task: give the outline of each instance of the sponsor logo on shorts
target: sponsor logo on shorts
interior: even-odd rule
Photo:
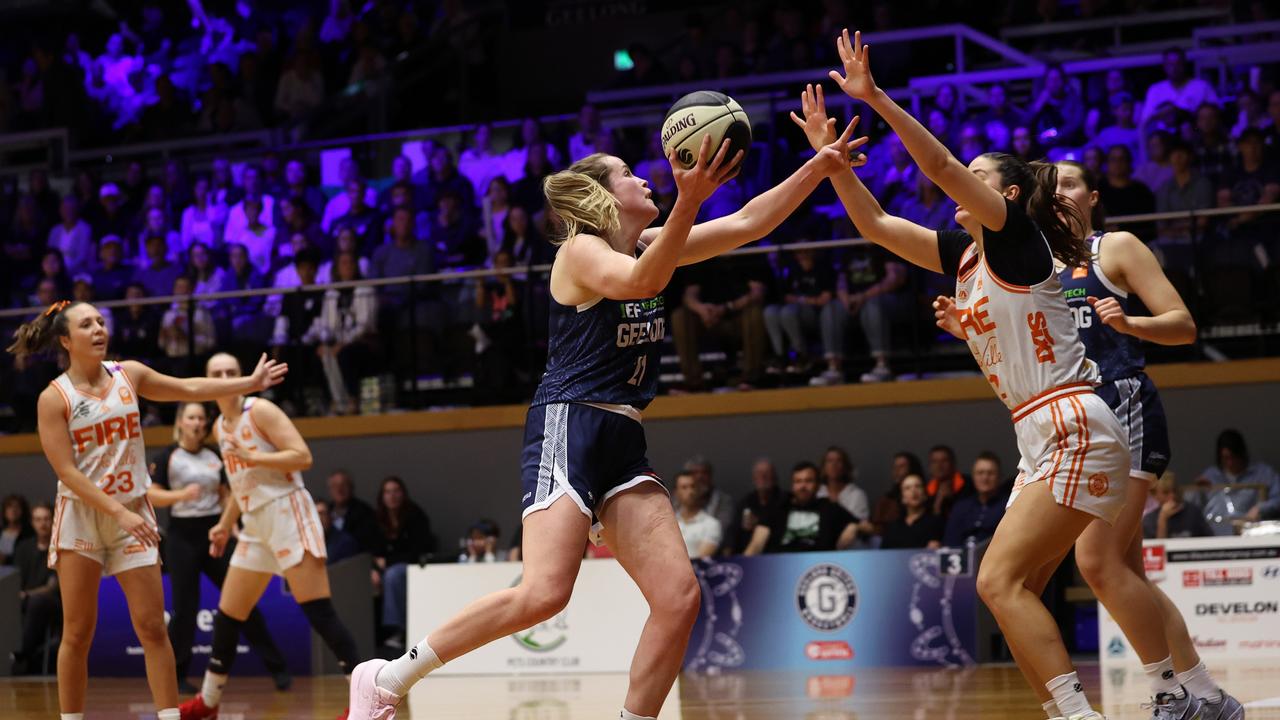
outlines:
[[[1236,567],[1234,568],[1218,568],[1203,570],[1189,570],[1183,571],[1183,587],[1190,588],[1253,585],[1253,569],[1249,567]]]
[[[848,625],[856,613],[858,596],[856,585],[852,576],[844,569],[836,565],[824,563],[810,568],[799,580],[796,591],[798,609],[805,622],[815,629],[827,632],[835,631]]]
[[[124,547],[123,552],[126,555],[138,554],[141,553],[146,552],[147,548],[141,543],[134,543]]]
[[[283,558],[287,557],[292,554],[292,549],[281,549],[275,553],[277,558]]]
[[[841,641],[815,641],[807,644],[805,648],[805,654],[808,659],[817,661],[828,660],[851,660],[854,656],[853,650],[847,642]]]
[[[91,551],[97,549],[96,543],[77,538],[74,542],[72,549],[84,551]]]
[[[1109,477],[1104,473],[1096,473],[1091,475],[1088,481],[1088,490],[1091,495],[1095,497],[1101,497],[1106,495],[1109,489]]]

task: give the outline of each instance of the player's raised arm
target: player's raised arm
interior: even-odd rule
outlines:
[[[953,156],[949,150],[918,121],[898,105],[876,85],[869,68],[869,46],[861,43],[860,32],[856,32],[851,41],[847,28],[837,40],[837,48],[843,64],[844,76],[834,70],[829,74],[849,96],[867,103],[899,136],[905,148],[925,175],[937,184],[950,198],[963,207],[986,228],[1000,231],[1005,225],[1006,207],[1004,197]]]
[[[568,238],[557,255],[574,283],[593,295],[614,299],[651,297],[659,293],[669,282],[688,240],[700,206],[722,184],[734,175],[742,153],[727,161],[728,141],[723,142],[717,153],[711,157],[710,136],[703,139],[698,162],[686,170],[673,154],[669,157],[678,191],[677,199],[666,224],[640,241],[647,244],[640,257],[617,251],[609,240],[610,236],[627,234],[625,225],[634,215],[629,211],[638,199],[631,196],[643,192],[643,202],[650,203],[647,182],[635,177],[624,163],[610,171],[608,188],[585,174],[567,171],[548,177],[545,186],[547,197],[557,215],[566,220]],[[593,228],[590,219],[599,216],[609,218],[611,227]]]
[[[679,259],[679,265],[689,265],[717,256],[764,237],[775,229],[798,208],[824,178],[847,172],[850,167],[865,163],[865,156],[855,152],[868,141],[867,137],[852,138],[859,120],[856,116],[838,138],[833,133],[830,141],[816,148],[817,154],[780,184],[754,198],[735,213],[693,226]],[[665,231],[665,227],[647,229],[642,236],[642,242]]]
[[[264,352],[260,358],[252,375],[232,378],[215,378],[201,377],[177,378],[163,374],[137,361],[126,361],[120,364],[141,396],[156,401],[186,401],[203,402],[227,396],[242,395],[265,390],[281,382],[288,370],[287,364],[269,360]]]
[[[916,265],[935,272],[942,272],[936,232],[899,217],[888,214],[852,170],[845,170],[830,176],[833,186],[858,232],[864,237]],[[803,130],[811,146],[816,149],[829,144],[835,135],[836,121],[827,116],[822,86],[808,85],[801,95],[801,110],[803,117],[791,113],[792,120]]]

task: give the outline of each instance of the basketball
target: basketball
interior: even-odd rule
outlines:
[[[732,157],[740,150],[746,152],[751,142],[751,128],[749,118],[741,106],[729,96],[713,91],[698,91],[686,95],[673,104],[665,116],[661,135],[664,152],[668,155],[675,149],[679,162],[687,169],[694,165],[704,136],[711,136],[711,155],[717,152],[722,142],[728,138],[730,144],[726,157]]]

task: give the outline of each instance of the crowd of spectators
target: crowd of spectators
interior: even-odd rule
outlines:
[[[296,292],[306,284],[544,263],[553,257],[552,228],[540,190],[543,177],[594,151],[620,153],[650,183],[661,212],[671,208],[676,188],[655,136],[637,145],[587,104],[569,126],[548,129],[529,117],[508,141],[480,123],[457,148],[432,141],[385,164],[390,174],[376,178],[354,158],[342,162],[338,180],[322,187],[315,156],[267,152],[246,162],[220,157],[201,163],[131,161],[118,176],[87,167],[53,183],[43,170],[30,173],[22,190],[0,199],[0,305],[45,307],[57,299],[104,300],[274,288],[278,295],[124,308],[107,314],[114,352],[176,372],[193,372],[214,348],[252,357],[266,347],[294,369],[277,397],[294,415],[349,414],[379,406],[379,378],[433,378],[474,388],[465,403],[519,402],[529,397],[544,362],[549,299],[543,275],[526,273],[424,284]],[[1240,87],[1217,87],[1194,75],[1181,49],[1169,49],[1156,82],[1122,69],[1076,77],[1051,64],[1024,102],[1014,101],[1014,86],[991,85],[980,103],[946,83],[922,107],[922,120],[964,161],[986,151],[1007,151],[1025,158],[1078,159],[1099,177],[1099,223],[1107,216],[1264,204],[1280,200],[1280,94],[1269,67],[1261,67]],[[909,267],[876,247],[732,257],[680,269],[666,292],[680,380],[667,384],[674,391],[891,380],[898,375],[894,359],[927,357],[929,347],[953,341],[933,331],[927,300],[951,288],[945,278]],[[1218,218],[1176,219],[1127,226],[1149,244],[1201,322],[1274,319],[1280,294],[1280,215],[1245,213]],[[933,229],[953,227],[954,205],[916,168],[895,135],[877,136],[862,177],[886,209]],[[769,153],[754,153],[748,160],[772,165],[727,183],[703,206],[702,221],[734,212],[804,152],[784,130]],[[857,234],[826,188],[764,243],[778,245]],[[30,428],[36,394],[57,370],[51,363],[3,361],[4,390],[22,428]],[[371,3],[356,19],[336,0],[317,37],[365,37],[375,16],[395,28],[395,3]],[[810,47],[811,28],[791,11],[777,10],[780,35]],[[620,84],[658,83],[660,67],[634,57]],[[739,71],[768,69],[779,45],[764,41]],[[709,41],[687,45],[692,56],[719,57]],[[167,22],[158,6],[147,4],[143,21]],[[694,39],[707,29],[695,14],[685,29]],[[249,52],[274,52],[267,32]]]
[[[691,558],[841,550],[961,548],[985,542],[995,533],[1018,475],[993,453],[983,451],[962,467],[950,446],[931,447],[924,462],[910,452],[897,452],[885,482],[861,480],[847,450],[831,445],[816,461],[800,460],[790,466],[786,485],[780,484],[774,460],[762,457],[750,463],[750,489],[736,499],[718,485],[713,465],[704,457],[691,457],[669,480],[677,521]],[[504,549],[501,529],[492,519],[478,518],[453,545],[439,542],[429,518],[431,489],[386,476],[372,504],[356,496],[352,474],[338,469],[327,477],[327,497],[316,496],[330,564],[366,553],[372,560],[370,581],[381,642],[392,648],[403,648],[406,618],[407,568],[422,563],[479,563],[520,559],[520,527]],[[1145,509],[1144,533],[1150,539],[1234,534],[1245,521],[1280,520],[1280,474],[1265,463],[1251,459],[1242,434],[1225,429],[1216,440],[1216,459],[1183,493],[1170,473],[1155,483]],[[15,657],[17,670],[37,672],[43,667],[42,645],[57,634],[59,607],[56,576],[43,562],[52,530],[52,506],[13,494],[4,499],[0,533],[0,565],[14,565],[22,578],[23,642]],[[609,551],[584,539],[584,555],[607,558]],[[876,488],[873,498],[860,482]]]

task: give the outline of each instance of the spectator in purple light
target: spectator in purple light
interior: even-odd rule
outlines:
[[[361,277],[369,277],[371,269],[369,257],[359,254],[358,241],[353,229],[345,228],[336,235],[334,256],[343,253],[350,253],[356,256],[358,260],[358,269]],[[333,266],[333,260],[326,260],[319,267],[316,280],[317,284],[328,284],[334,281]]]
[[[457,194],[462,200],[464,207],[473,207],[475,203],[475,189],[468,178],[459,173],[451,151],[442,145],[435,145],[428,156],[428,167],[414,174],[414,182],[424,188],[423,197],[425,209],[435,209],[437,199],[440,193],[447,189]],[[539,193],[541,196],[541,188],[539,184]]]
[[[1195,132],[1193,142],[1195,159],[1201,173],[1215,179],[1232,166],[1233,158],[1230,142],[1222,122],[1221,110],[1217,105],[1206,103],[1197,108],[1195,119]]]
[[[226,238],[240,237],[248,222],[247,215],[247,204],[252,200],[258,202],[261,222],[273,225],[275,216],[275,198],[265,192],[261,168],[251,163],[242,170],[243,199],[231,205],[228,211],[225,232]]]
[[[314,110],[321,105],[324,99],[324,78],[320,70],[320,58],[314,50],[299,50],[290,61],[277,86],[274,101],[274,108],[284,120],[290,123],[300,123]]]
[[[239,200],[241,196],[239,188],[235,187],[229,160],[220,157],[214,159],[211,164],[210,181],[210,202],[229,206]]]
[[[296,202],[301,202],[308,207],[311,217],[316,218],[321,217],[325,209],[326,199],[323,192],[318,188],[307,183],[307,169],[303,162],[295,159],[286,163],[284,170],[284,185],[282,196],[291,198]]]
[[[1274,165],[1280,165],[1280,88],[1271,92],[1268,97],[1267,111],[1268,125],[1264,130],[1264,143],[1266,147],[1270,163]],[[1243,131],[1236,137],[1238,138],[1243,135]]]
[[[112,347],[123,358],[153,358],[158,350],[159,327],[160,315],[156,310],[157,306],[132,304],[122,308],[116,320],[116,330],[111,339]],[[128,300],[141,300],[148,296],[142,284],[132,283],[124,291],[124,298]]]
[[[890,133],[885,136],[883,144],[886,151],[878,156],[887,158],[887,162],[876,163],[873,182],[871,187],[875,196],[887,207],[896,207],[902,194],[911,194],[914,190],[918,169],[896,134]]]
[[[1008,152],[1012,139],[1013,128],[1019,124],[1021,114],[1008,103],[1006,87],[1001,84],[996,84],[987,89],[987,109],[977,116],[976,120],[988,140],[991,151]]]
[[[529,146],[522,177],[514,184],[511,190],[512,202],[532,213],[539,212],[546,202],[542,187],[543,180],[552,173],[553,169],[546,153],[546,145],[540,143]]]
[[[987,142],[980,127],[975,122],[966,122],[961,127],[957,142],[957,156],[962,162],[966,163],[988,151]]]
[[[36,285],[42,280],[48,280],[53,282],[58,299],[69,299],[71,290],[71,278],[66,269],[62,254],[58,249],[49,248],[41,255],[40,270],[32,285]]]
[[[503,155],[495,151],[492,146],[492,127],[487,123],[476,125],[470,147],[463,151],[458,162],[459,171],[468,179],[476,193],[487,189],[489,182],[492,178],[504,173],[506,162]]]
[[[456,193],[445,191],[438,196],[437,205],[429,223],[426,240],[433,246],[437,264],[442,269],[478,266],[484,262],[485,246],[479,237],[475,224],[462,206],[460,198]]]
[[[137,236],[140,252],[134,261],[135,265],[141,268],[147,268],[151,262],[148,247],[149,239],[153,237],[159,237],[164,240],[168,261],[177,262],[184,254],[180,235],[170,227],[166,213],[162,208],[154,207],[146,210],[143,215],[144,224]]]
[[[165,356],[171,359],[185,358],[190,356],[193,342],[195,356],[201,356],[211,352],[216,343],[216,334],[212,318],[207,309],[197,304],[193,312],[190,308],[190,302],[186,300],[176,300],[164,314],[159,329],[159,341],[160,347]],[[192,290],[192,280],[184,275],[174,279],[171,291],[166,293],[178,296],[188,296]]]
[[[1273,122],[1262,99],[1255,93],[1247,89],[1241,91],[1236,100],[1237,114],[1236,121],[1229,134],[1234,141],[1246,129],[1252,127],[1265,131],[1273,127]]]
[[[787,363],[786,373],[794,375],[807,374],[811,371],[810,346],[812,332],[819,331],[826,369],[813,380],[818,384],[832,385],[844,382],[843,358],[844,348],[845,309],[836,298],[836,275],[828,258],[819,256],[814,249],[800,249],[790,254],[794,260],[783,268],[780,280],[784,303],[766,306],[763,311],[763,320],[775,355]]]
[[[1028,111],[1029,125],[1041,146],[1047,148],[1072,146],[1080,140],[1083,126],[1085,110],[1083,101],[1073,84],[1069,82],[1061,65],[1053,64],[1046,70],[1041,91]]]
[[[144,241],[145,259],[134,267],[133,281],[145,286],[148,296],[162,296],[170,294],[175,279],[184,274],[184,269],[170,259],[168,239],[164,234],[147,235]]]
[[[348,211],[334,221],[331,232],[346,227],[352,228],[356,233],[362,251],[368,253],[370,248],[376,247],[382,239],[383,227],[383,218],[368,200],[369,190],[366,180],[357,176],[346,183],[346,194],[348,201]]]
[[[941,142],[946,146],[951,147],[954,141],[954,131],[951,118],[944,112],[937,108],[932,108],[928,111],[927,122],[928,130]]]
[[[190,204],[192,197],[188,181],[188,174],[184,163],[176,159],[170,159],[165,164],[162,179],[161,190],[167,202],[166,209],[171,215],[177,214],[178,209],[183,208]]]
[[[132,219],[124,209],[120,189],[115,183],[108,182],[103,184],[99,191],[100,212],[94,217],[91,223],[95,237],[103,237],[107,235],[117,235],[123,238],[130,236]]]
[[[516,147],[504,154],[506,178],[513,183],[517,181],[524,175],[531,149],[538,148],[543,152],[553,168],[560,166],[560,152],[556,147],[545,140],[541,124],[534,118],[525,118],[522,122],[520,130],[520,139]]]
[[[960,118],[959,103],[959,95],[955,85],[948,82],[938,86],[933,99],[932,106],[947,116],[949,122],[958,122]]]
[[[225,203],[215,202],[211,196],[209,178],[201,176],[196,178],[192,188],[193,195],[192,204],[184,209],[182,214],[180,236],[182,246],[189,247],[196,243],[202,243],[210,247],[220,247],[223,239],[223,232],[226,224],[228,209]]]
[[[485,240],[486,248],[486,256],[491,259],[501,247],[503,242],[502,230],[510,207],[511,186],[507,179],[501,175],[492,179],[489,184],[482,203],[482,214],[481,233]]]
[[[294,233],[288,236],[288,242],[279,248],[273,263],[271,275],[271,287],[283,290],[295,288],[305,284],[298,270],[298,258],[306,251],[310,250],[316,261],[316,270],[318,271],[319,259],[318,254],[311,246],[305,233]],[[267,298],[264,312],[273,316],[279,313],[283,300],[283,295],[272,295]]]
[[[94,264],[94,244],[90,227],[79,215],[78,201],[74,195],[69,194],[62,200],[59,211],[61,222],[50,230],[46,246],[60,251],[66,263],[68,272],[72,275],[89,272]]]
[[[279,216],[276,228],[276,236],[280,238],[291,237],[295,234],[302,234],[306,239],[308,246],[313,247],[323,255],[331,254],[332,245],[320,230],[312,215],[308,206],[299,199],[290,196],[281,199],[277,204],[279,211]],[[277,248],[278,255],[282,252],[282,248]]]
[[[903,196],[895,211],[901,216],[925,227],[950,228],[954,226],[955,203],[950,201],[930,179],[921,172],[915,176],[914,194]]]
[[[221,300],[218,304],[230,318],[232,331],[230,337],[245,347],[256,346],[255,352],[259,352],[262,345],[266,344],[270,334],[272,322],[262,311],[265,299],[262,295]],[[223,284],[220,290],[224,292],[242,290],[259,289],[266,286],[265,279],[253,266],[249,259],[249,253],[243,245],[227,243],[228,260]]]
[[[219,292],[224,285],[226,271],[214,264],[211,251],[208,246],[202,243],[195,243],[188,248],[187,269],[193,283],[193,294],[200,295]],[[206,307],[213,308],[217,301],[207,300],[200,302]]]
[[[98,254],[98,263],[92,274],[94,285],[94,296],[102,300],[116,300],[122,298],[132,278],[133,269],[124,263],[123,242],[119,236],[109,235],[100,240]]]
[[[1134,122],[1134,104],[1132,96],[1125,91],[1111,95],[1110,103],[1112,123],[1106,126],[1093,137],[1088,145],[1106,150],[1115,145],[1125,145],[1129,150],[1132,158],[1141,158],[1146,154],[1142,137]]]
[[[1173,138],[1172,134],[1161,131],[1156,131],[1149,134],[1146,144],[1146,161],[1140,164],[1134,172],[1134,178],[1150,188],[1159,187],[1172,176],[1173,171],[1169,164],[1168,149]]]
[[[1132,157],[1126,145],[1116,145],[1109,148],[1107,156],[1107,174],[1099,188],[1099,192],[1102,204],[1109,216],[1119,216],[1154,212],[1155,206],[1154,195],[1148,186],[1133,177],[1132,164]],[[1133,229],[1141,237],[1150,237],[1151,233],[1147,231],[1139,232],[1139,228]]]
[[[336,194],[326,203],[321,220],[321,230],[326,233],[334,233],[334,223],[341,217],[347,214],[351,208],[351,201],[350,194],[346,191],[351,181],[361,178],[359,166],[353,158],[347,157],[340,162],[340,178],[344,191]],[[377,201],[376,192],[368,188],[366,183],[365,200],[365,205],[375,208]]]
[[[1025,126],[1019,126],[1014,128],[1011,139],[1011,153],[1025,162],[1030,162],[1040,158],[1040,153],[1032,130]]]
[[[399,208],[393,213],[390,234],[390,242],[381,244],[374,250],[369,267],[369,276],[377,278],[400,277],[435,272],[435,263],[432,246],[417,237],[412,210],[408,208]],[[408,288],[404,285],[391,285],[382,287],[383,303],[388,309],[402,307],[408,298]]]
[[[1173,47],[1164,51],[1163,64],[1166,79],[1149,86],[1138,123],[1138,127],[1145,127],[1148,121],[1154,117],[1162,102],[1169,102],[1187,113],[1193,112],[1202,104],[1206,102],[1217,104],[1219,100],[1212,86],[1204,80],[1191,76],[1188,72],[1186,53],[1180,48]]]
[[[1095,77],[1086,79],[1090,107],[1087,113],[1084,126],[1085,136],[1092,142],[1098,132],[1113,121],[1113,109],[1115,96],[1120,93],[1129,94],[1126,80],[1122,71],[1118,69],[1112,69],[1106,73],[1100,87]],[[1129,118],[1132,124],[1135,119],[1130,111]]]
[[[392,160],[391,169],[391,183],[379,192],[376,206],[382,213],[389,213],[394,206],[390,199],[394,190],[402,184],[410,190],[409,200],[410,206],[417,210],[426,208],[420,196],[420,190],[413,185],[413,172],[411,160],[406,155],[399,155]]]
[[[1218,207],[1243,206],[1268,204],[1280,201],[1280,171],[1265,162],[1263,132],[1250,128],[1242,133],[1237,143],[1239,158],[1237,165],[1220,177],[1217,194]],[[1276,222],[1272,216],[1256,213],[1244,213],[1228,217],[1222,225],[1221,237],[1207,259],[1217,266],[1252,267],[1258,263],[1254,246],[1261,246],[1269,253],[1275,253],[1280,246],[1275,239]]]
[[[1082,152],[1082,157],[1081,162],[1088,171],[1094,174],[1095,177],[1102,177],[1104,173],[1105,159],[1105,153],[1103,149],[1097,146],[1092,145],[1086,147]]]
[[[1172,177],[1155,190],[1156,212],[1183,212],[1213,208],[1215,195],[1212,182],[1194,168],[1192,150],[1186,143],[1175,142],[1170,150],[1170,164],[1173,171]],[[1157,222],[1157,237],[1150,244],[1165,269],[1189,273],[1193,265],[1193,232],[1202,239],[1209,222],[1208,217],[1199,217],[1194,220],[1184,217]]]
[[[260,199],[247,196],[241,205],[245,222],[238,232],[233,232],[229,223],[225,236],[226,244],[240,244],[247,250],[250,262],[258,273],[264,276],[269,272],[276,238],[275,227],[267,222]]]
[[[54,225],[55,219],[59,217],[62,197],[50,187],[47,172],[41,169],[36,169],[29,173],[27,194],[33,198],[39,211],[39,217],[46,226],[46,231]]]
[[[358,411],[357,399],[360,379],[374,372],[372,361],[376,358],[375,341],[377,327],[378,300],[374,288],[367,286],[326,290],[320,318],[320,331],[321,343],[317,348],[336,414],[350,415]],[[339,251],[333,262],[336,267],[335,282],[347,282],[361,279],[363,275],[358,267],[360,259],[351,251]]]

